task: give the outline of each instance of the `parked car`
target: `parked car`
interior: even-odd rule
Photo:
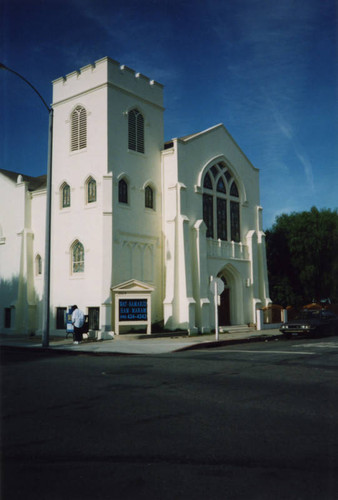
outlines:
[[[280,330],[287,338],[294,336],[318,336],[323,335],[325,336],[338,334],[338,316],[329,310],[321,309],[303,309],[299,315],[294,319],[281,325]]]

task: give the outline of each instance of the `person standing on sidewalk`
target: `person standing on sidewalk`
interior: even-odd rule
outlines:
[[[85,319],[84,313],[76,306],[78,305],[74,305],[72,309],[72,323],[74,327],[74,334],[73,341],[74,339],[74,344],[79,344],[82,340],[82,335],[83,327]]]

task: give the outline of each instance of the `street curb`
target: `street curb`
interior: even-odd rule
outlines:
[[[75,356],[79,355],[98,356],[136,356],[157,355],[160,353],[142,353],[106,351],[95,351],[76,349],[78,348],[73,349],[61,348],[53,346],[45,347],[30,346],[0,345],[0,351],[21,351],[23,352],[29,350],[38,353],[50,355],[64,355]],[[209,341],[193,343],[189,346],[185,346],[181,348],[161,353],[162,354],[177,353],[192,350],[200,350],[220,347],[228,345],[236,345],[246,343],[254,343],[278,340],[278,339],[282,338],[282,335],[260,335],[262,336],[237,339],[233,339],[214,341]]]
[[[6,345],[2,345],[0,347],[0,351],[20,351],[25,352],[29,351],[43,354],[54,355],[64,355],[75,356],[80,355],[103,356],[129,356],[138,355],[137,353],[133,353],[113,352],[114,351],[106,352],[97,352],[81,350],[73,350],[61,348],[49,347],[36,347],[22,346]]]
[[[236,345],[244,343],[253,343],[270,341],[279,340],[283,335],[273,335],[275,336],[268,335],[265,336],[263,335],[258,337],[253,337],[238,339],[234,339],[215,341],[206,342],[202,342],[198,344],[194,344],[190,346],[186,346],[182,348],[176,350],[171,352],[180,352],[190,350],[195,350],[209,348],[220,347],[226,345]]]

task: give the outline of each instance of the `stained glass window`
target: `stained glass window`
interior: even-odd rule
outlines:
[[[240,218],[239,203],[231,200],[230,204],[230,208],[231,230],[231,240],[235,242],[239,242],[240,240]]]
[[[226,189],[224,181],[222,177],[220,177],[217,183],[217,191],[220,192],[224,193],[224,194],[226,193]]]
[[[90,203],[96,202],[96,181],[92,178],[90,178],[87,184],[87,202]]]
[[[223,240],[227,240],[227,216],[226,203],[226,199],[221,198],[217,198],[217,238]]]
[[[239,197],[238,189],[236,184],[234,180],[231,186],[230,193],[230,195],[235,197]]]
[[[75,273],[79,273],[84,272],[84,248],[82,244],[78,241],[73,245],[72,254],[72,272]]]
[[[213,227],[213,196],[208,194],[203,194],[203,219],[207,227],[206,237],[213,237],[214,232]]]
[[[153,190],[150,186],[146,186],[145,191],[145,207],[153,209],[154,207]]]
[[[212,189],[212,184],[211,179],[209,174],[207,173],[204,179],[204,182],[203,187],[208,189]]]
[[[68,184],[64,184],[62,188],[62,208],[65,208],[70,207],[70,187]]]
[[[225,165],[222,163],[217,165],[213,165],[204,176],[203,187],[207,191],[203,193],[203,219],[207,227],[207,237],[220,239],[224,241],[231,241],[240,242],[240,203],[236,201],[231,201],[229,196],[239,198],[239,193],[237,185],[232,176]],[[213,184],[213,177],[217,170],[219,176],[215,187]]]

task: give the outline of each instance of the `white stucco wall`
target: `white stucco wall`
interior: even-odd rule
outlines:
[[[53,197],[52,298],[53,310],[75,303],[85,311],[90,307],[100,307],[101,329],[110,329],[112,324],[110,287],[133,277],[157,285],[153,299],[153,320],[161,319],[162,288],[161,283],[161,193],[160,150],[163,143],[163,107],[162,86],[105,57],[93,65],[54,82],[54,113]],[[78,104],[86,108],[87,114],[87,148],[70,153],[70,117],[73,110]],[[145,121],[145,154],[128,151],[128,110],[136,108],[143,114]],[[74,240],[78,240],[85,246],[85,273],[72,274],[70,268],[71,256],[70,249]],[[86,204],[85,181],[90,175],[97,181],[97,203]],[[128,181],[129,196],[128,205],[118,203],[118,181],[123,177]],[[60,189],[64,181],[71,186],[71,204],[69,208],[61,209]],[[155,192],[155,209],[147,209],[144,205],[144,188],[149,183]]]
[[[105,244],[103,237],[104,220],[103,213],[105,204],[104,197],[108,197],[105,188],[107,169],[107,87],[91,89],[91,85],[99,85],[102,71],[99,67],[98,75],[86,69],[79,75],[70,75],[64,80],[54,82],[53,97],[54,117],[52,203],[52,228],[53,235],[51,253],[51,306],[55,319],[56,307],[66,307],[75,303],[86,312],[88,307],[100,307],[106,298],[102,289],[102,280],[104,273],[110,275],[110,260],[107,260],[103,270],[103,259]],[[83,106],[87,112],[87,147],[77,151],[70,151],[70,135],[71,114],[77,105]],[[85,255],[85,273],[73,273],[71,268],[72,246],[77,240],[83,244]],[[90,176],[96,181],[97,201],[93,203],[87,203],[86,182]],[[70,207],[62,208],[61,188],[64,183],[69,184],[71,191]],[[55,329],[55,321],[52,324]]]
[[[22,176],[18,176],[16,180],[0,173],[0,208],[1,218],[0,223],[2,235],[0,242],[0,305],[0,332],[8,333],[8,329],[17,333],[32,333],[36,328],[36,309],[39,293],[39,285],[37,284],[38,291],[36,292],[34,280],[34,265],[33,261],[34,245],[40,238],[44,239],[44,200],[38,212],[33,209],[32,198],[32,193],[28,191],[28,182],[22,181]],[[11,309],[11,329],[4,328],[4,316],[6,307]],[[38,228],[38,233],[35,238],[32,220],[36,221],[34,226]],[[42,230],[39,226],[41,220]]]

